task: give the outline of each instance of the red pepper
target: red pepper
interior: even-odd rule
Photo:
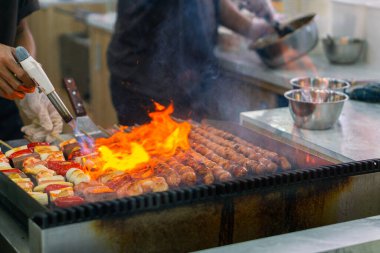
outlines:
[[[28,149],[22,149],[24,150],[20,150],[13,153],[7,158],[12,159],[13,159],[20,156],[28,154],[32,154],[33,153],[32,150]]]
[[[68,196],[66,197],[61,197],[57,198],[54,202],[55,206],[64,208],[67,207],[78,205],[84,203],[84,199],[78,196]]]
[[[35,146],[49,146],[51,145],[47,142],[30,142],[32,143],[28,143],[27,146],[29,148],[33,150]]]
[[[2,172],[7,175],[10,174],[16,173],[18,174],[22,174],[23,172],[21,170],[14,168],[10,169],[2,170],[0,172]]]
[[[47,165],[49,169],[53,170],[58,174],[64,176],[65,176],[67,171],[72,168],[76,168],[81,169],[81,165],[79,163],[68,161],[48,161],[48,163]]]
[[[50,193],[50,191],[58,190],[59,189],[66,188],[69,186],[57,184],[51,184],[47,186],[44,191],[46,193]]]

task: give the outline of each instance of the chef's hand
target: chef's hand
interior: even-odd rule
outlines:
[[[56,138],[62,131],[63,126],[63,122],[61,117],[54,107],[45,94],[35,91],[34,93],[26,94],[23,100],[19,101],[19,105],[20,109],[24,112],[27,117],[32,120],[32,124],[22,127],[21,131],[25,133],[28,137],[34,141],[42,141],[53,142]]]
[[[35,87],[34,83],[23,69],[19,65],[15,59],[15,49],[6,45],[0,44],[0,97],[12,100],[15,99],[21,99],[25,97],[25,93],[29,93],[34,91]]]
[[[275,18],[275,11],[272,4],[270,0],[244,0],[245,8],[252,12],[258,17],[265,19],[265,20],[270,23],[274,23],[273,22]]]
[[[259,39],[266,36],[270,34],[274,34],[275,36],[275,31],[272,25],[271,25],[263,19],[259,18],[253,18],[251,26],[250,31],[247,37],[251,39],[253,44]]]

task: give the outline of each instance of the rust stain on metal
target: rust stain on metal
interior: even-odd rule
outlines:
[[[240,197],[235,199],[235,211],[234,242],[240,242],[280,234],[304,229],[338,222],[340,218],[339,199],[341,194],[349,188],[353,178],[343,178],[345,179],[323,181],[313,184],[309,184],[306,182],[301,185],[273,190]]]
[[[221,203],[216,202],[211,204],[196,204],[189,206],[178,207],[157,211],[152,211],[125,217],[121,217],[104,220],[95,221],[93,225],[94,231],[113,248],[115,252],[184,252],[197,250],[214,247],[218,246],[220,222],[220,215],[222,207]]]

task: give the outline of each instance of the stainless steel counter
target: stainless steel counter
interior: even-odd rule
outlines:
[[[204,253],[225,253],[229,252],[240,253],[249,253],[253,252],[270,253],[274,252],[293,253],[303,253],[326,252],[336,253],[351,252],[360,252],[375,253],[380,251],[380,216],[376,216],[348,222],[346,222],[307,230],[255,240],[231,245],[207,250],[198,251]]]
[[[111,0],[39,0],[40,6],[42,9],[47,8],[53,6],[65,4],[106,4]]]
[[[288,108],[280,108],[268,110],[245,112],[241,113],[241,124],[249,128],[261,129],[274,134],[280,137],[318,151],[327,155],[334,156],[343,162],[355,160],[361,160],[375,158],[380,158],[380,127],[380,104],[374,104],[355,101],[352,100],[345,103],[342,113],[337,123],[330,130],[320,130],[320,131],[300,129],[295,127]]]
[[[216,48],[215,53],[218,58],[221,65],[225,70],[251,78],[265,82],[268,85],[272,85],[280,91],[285,91],[291,88],[289,80],[295,77],[310,76],[315,76],[339,78],[345,79],[350,81],[361,80],[369,80],[380,79],[380,75],[376,68],[364,62],[359,62],[352,65],[336,65],[330,64],[324,55],[317,52],[314,52],[294,62],[291,65],[276,69],[267,68],[253,51],[241,50],[230,52],[225,52]],[[311,65],[307,65],[302,62],[311,63]]]

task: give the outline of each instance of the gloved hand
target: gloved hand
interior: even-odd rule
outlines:
[[[22,127],[21,131],[25,133],[28,137],[34,141],[42,141],[53,142],[56,138],[62,131],[63,126],[63,122],[61,117],[54,107],[45,94],[35,91],[34,93],[26,94],[24,99],[19,101],[19,105],[20,109],[24,112],[27,117],[32,120],[32,124]]]
[[[19,65],[15,59],[15,49],[6,45],[0,44],[0,97],[12,100],[15,99],[22,99],[25,95],[25,93],[30,93],[35,91],[35,85],[26,72]]]
[[[244,0],[243,2],[243,6],[248,10],[255,14],[258,17],[262,18],[268,22],[272,24],[274,22],[275,18],[275,11],[272,4],[270,0]]]

